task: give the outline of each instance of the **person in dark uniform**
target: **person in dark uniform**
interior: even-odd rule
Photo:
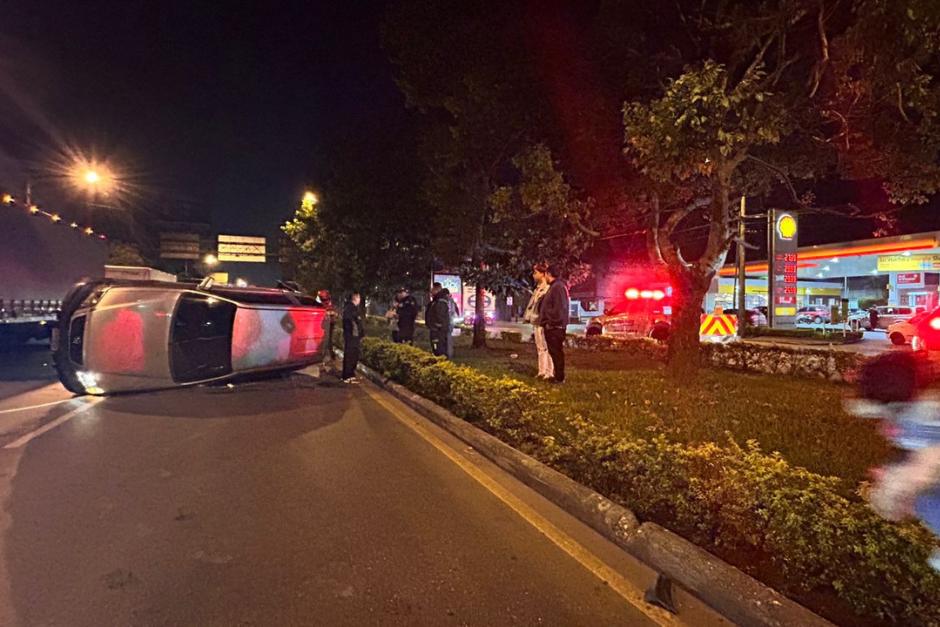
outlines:
[[[345,305],[343,312],[343,325],[344,355],[341,379],[348,384],[356,382],[355,374],[359,358],[361,340],[365,333],[363,321],[360,309],[361,295],[357,292],[353,292]]]
[[[416,321],[418,314],[418,304],[414,297],[410,295],[407,289],[403,287],[398,291],[396,308],[397,312],[398,328],[398,343],[412,344],[414,339],[415,327]]]

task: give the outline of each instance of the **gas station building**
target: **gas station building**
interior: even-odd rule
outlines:
[[[797,274],[796,307],[819,305],[826,306],[837,305],[844,298],[848,299],[850,309],[866,308],[878,304],[931,308],[937,307],[940,284],[940,231],[803,247],[797,248]],[[746,262],[745,294],[748,307],[768,306],[768,263],[764,260]],[[710,310],[717,306],[733,309],[738,288],[735,266],[722,267],[706,299],[705,308]]]

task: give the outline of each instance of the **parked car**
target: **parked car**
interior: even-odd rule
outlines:
[[[911,341],[912,349],[916,351],[935,351],[940,350],[940,306],[924,315],[915,326],[915,334]]]
[[[803,307],[797,309],[796,320],[797,323],[808,323],[819,324],[829,322],[831,315],[829,307],[821,305],[812,305]]]
[[[102,280],[77,284],[65,298],[58,327],[53,334],[53,358],[63,386],[75,394],[101,394],[160,389],[224,380],[248,373],[302,368],[322,360],[327,319],[326,310],[312,297],[284,289],[213,287],[210,282],[199,286],[189,283]]]
[[[923,319],[927,317],[928,313],[920,313],[907,320],[900,320],[891,324],[887,329],[887,338],[895,345],[903,345],[909,343],[917,333],[917,326]]]
[[[896,322],[908,320],[918,312],[915,308],[907,306],[889,306],[878,306],[874,308],[878,315],[877,324],[877,329],[886,329]]]

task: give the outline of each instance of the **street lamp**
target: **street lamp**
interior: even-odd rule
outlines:
[[[318,202],[318,198],[316,194],[312,191],[309,190],[304,193],[302,200],[302,207],[305,209],[312,209]]]
[[[76,159],[73,163],[71,169],[71,176],[73,184],[76,188],[92,194],[109,194],[116,187],[116,180],[114,174],[103,164],[83,159]]]
[[[210,253],[206,254],[203,260],[207,267],[212,267],[216,266],[219,262],[218,258],[214,254]]]

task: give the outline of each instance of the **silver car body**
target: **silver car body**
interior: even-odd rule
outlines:
[[[158,389],[222,380],[250,372],[303,367],[322,359],[327,319],[326,311],[319,307],[302,303],[285,290],[200,290],[187,284],[154,283],[149,285],[104,284],[85,299],[60,329],[60,342],[67,342],[65,370],[73,368],[75,376],[69,389],[81,387],[85,393],[100,394]]]

